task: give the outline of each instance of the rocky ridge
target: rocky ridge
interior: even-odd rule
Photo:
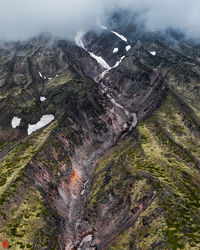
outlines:
[[[145,34],[130,26],[121,31],[120,26],[118,30],[111,27],[100,33],[92,31],[78,38],[78,46],[72,42],[51,40],[51,38],[43,36],[28,42],[7,44],[0,51],[0,67],[1,79],[0,108],[2,115],[0,119],[1,159],[1,240],[8,240],[13,249],[152,249],[198,249],[200,243],[198,238],[200,228],[198,219],[199,209],[199,114],[199,48],[183,42],[170,43],[158,34]],[[45,114],[54,114],[55,120],[45,127],[27,136],[28,124],[34,124]],[[14,115],[21,118],[20,125],[13,129],[11,123]],[[119,48],[118,53],[112,53],[115,47]],[[45,102],[40,100],[41,95],[45,97]],[[128,45],[131,49],[125,50]]]

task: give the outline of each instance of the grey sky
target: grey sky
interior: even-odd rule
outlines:
[[[41,32],[49,32],[56,36],[60,36],[69,38],[78,30],[87,30],[95,24],[100,15],[102,20],[104,19],[109,8],[113,7],[115,9],[122,8],[137,11],[145,11],[141,17],[145,21],[147,28],[158,30],[158,29],[163,30],[170,27],[179,29],[184,32],[189,37],[200,39],[200,0],[126,0],[0,0],[0,40],[5,39],[25,39],[33,36]]]

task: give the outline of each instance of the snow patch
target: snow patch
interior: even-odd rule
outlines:
[[[19,118],[15,116],[14,116],[11,122],[12,128],[15,128],[19,126],[21,121],[21,118]]]
[[[29,124],[28,126],[28,130],[27,131],[28,135],[29,135],[35,131],[47,125],[52,121],[53,121],[55,117],[53,116],[55,115],[50,114],[48,115],[44,115],[40,118],[40,122],[39,120],[36,124],[31,124],[33,125]]]
[[[43,103],[46,99],[46,97],[42,96],[40,98],[41,103],[42,101]]]
[[[98,24],[98,26],[102,29],[106,30],[109,29],[105,26],[101,24]]]
[[[107,94],[107,96],[114,105],[122,109],[122,110],[126,110],[123,106],[116,102],[116,100],[109,95],[111,94]]]
[[[126,47],[126,51],[128,52],[131,48],[131,46],[129,45],[127,46]]]
[[[88,242],[92,240],[92,235],[88,235],[85,237],[84,238],[82,241],[82,244],[84,242]]]
[[[135,126],[136,126],[138,121],[137,122],[137,117],[136,113],[133,113],[133,114],[132,118],[133,116],[133,121],[131,125],[133,129]]]
[[[116,63],[113,67],[110,67],[110,66],[102,57],[98,56],[93,53],[88,51],[85,47],[83,43],[83,40],[84,32],[80,31],[82,32],[77,32],[75,37],[74,39],[76,44],[80,47],[87,51],[90,55],[92,57],[106,70],[102,72],[99,77],[96,77],[96,79],[100,78],[100,79],[104,78],[104,77],[110,70],[119,66],[119,65],[125,57],[126,56],[121,57],[121,59],[117,62]],[[127,41],[127,39],[123,36],[119,34],[116,32],[112,31],[113,33],[122,39],[122,40]],[[113,53],[116,53],[118,50],[118,48],[114,48]]]
[[[150,51],[148,52],[154,56],[156,55],[156,51]]]
[[[84,184],[84,188],[81,192],[81,194],[82,196],[85,192],[88,181],[89,183],[89,178]]]
[[[110,88],[102,83],[104,82],[100,82],[101,87],[101,91],[104,95],[109,89]]]
[[[115,68],[119,66],[122,61],[125,57],[126,56],[122,56],[119,62],[118,60],[116,63],[112,68]]]
[[[41,78],[51,80],[53,78],[47,78],[45,75],[44,77],[40,71],[39,74],[39,75]]]
[[[90,56],[94,58],[102,67],[106,69],[110,69],[110,67],[107,63],[102,57],[98,56],[97,57],[94,53],[90,53],[89,51]]]
[[[89,242],[91,242],[93,237],[93,235],[89,235],[85,236],[82,240],[80,245],[77,249],[77,250],[81,250],[84,243]],[[85,248],[88,249],[90,248]]]
[[[126,122],[124,125],[123,123],[123,128],[124,130],[128,128],[128,124]]]
[[[136,127],[136,126],[138,122],[137,116],[135,112],[134,114],[133,112],[132,117],[133,120],[129,129],[129,132],[132,128]]]
[[[82,40],[83,40],[84,33],[82,32],[77,32],[77,33],[74,39],[76,44],[80,47],[87,51],[90,55],[92,57],[104,68],[106,69],[110,69],[110,67],[107,63],[102,57],[98,56],[97,56],[93,53],[88,51],[85,47]]]
[[[43,77],[43,76],[41,72],[39,72],[39,75],[42,79]]]
[[[102,72],[99,76],[100,79],[103,79],[106,74],[108,73],[111,68],[109,69],[108,69]]]
[[[118,67],[122,61],[125,57],[124,55],[123,57],[120,57],[122,58],[118,61],[116,63],[113,67],[110,67],[108,68],[100,74],[99,78],[102,79],[103,79],[106,74],[112,69]]]
[[[128,41],[127,38],[120,34],[114,31],[110,31],[117,36],[122,40],[126,42]]]
[[[75,42],[77,45],[78,46],[86,50],[85,48],[82,40],[84,35],[84,32],[80,31],[81,32],[77,32],[75,38],[74,37]]]
[[[108,28],[102,24],[100,19],[98,19],[96,23],[97,26],[102,29],[107,30]]]

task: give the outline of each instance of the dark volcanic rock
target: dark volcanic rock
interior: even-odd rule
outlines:
[[[71,42],[61,41],[54,41],[44,36],[28,42],[7,44],[0,51],[0,109],[2,114],[0,118],[1,160],[0,202],[1,210],[0,217],[2,236],[11,242],[13,249],[25,248],[29,249],[175,249],[184,247],[198,249],[199,215],[199,140],[199,67],[198,56],[199,50],[179,41],[180,46],[176,46],[155,34],[146,34],[127,24],[123,34],[128,38],[126,43],[108,30],[99,34],[90,32],[83,37],[84,45],[88,51],[102,57],[112,66],[125,55],[119,66],[106,71],[88,52]],[[52,123],[28,136],[27,132],[28,124],[36,123],[44,114],[52,114],[56,117]],[[12,128],[10,124],[14,115],[23,118],[18,128]],[[116,55],[111,52],[116,45],[120,49]],[[44,102],[39,101],[41,96],[47,97]],[[130,43],[131,50],[124,49]],[[151,55],[151,51],[156,51],[156,56]]]

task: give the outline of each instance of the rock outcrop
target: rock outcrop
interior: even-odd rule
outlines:
[[[99,34],[92,31],[82,37],[83,48],[78,47],[74,42],[59,41],[43,36],[28,42],[8,44],[0,49],[0,108],[1,112],[0,123],[1,176],[0,187],[0,215],[1,229],[0,240],[7,240],[13,249],[185,249],[199,249],[199,236],[200,229],[199,216],[199,137],[200,129],[199,82],[199,49],[186,43],[168,43],[158,34],[146,34],[128,25],[121,36],[120,24],[117,36],[111,28]],[[29,124],[36,124],[44,114],[53,114],[56,119],[49,124],[28,136],[27,131]],[[13,128],[11,124],[14,115],[22,119],[18,127]],[[103,58],[110,67],[106,69],[98,60],[99,56]],[[115,46],[119,48],[118,53],[112,53]],[[39,100],[41,96],[46,97],[44,101]],[[126,46],[131,46],[127,51]]]

